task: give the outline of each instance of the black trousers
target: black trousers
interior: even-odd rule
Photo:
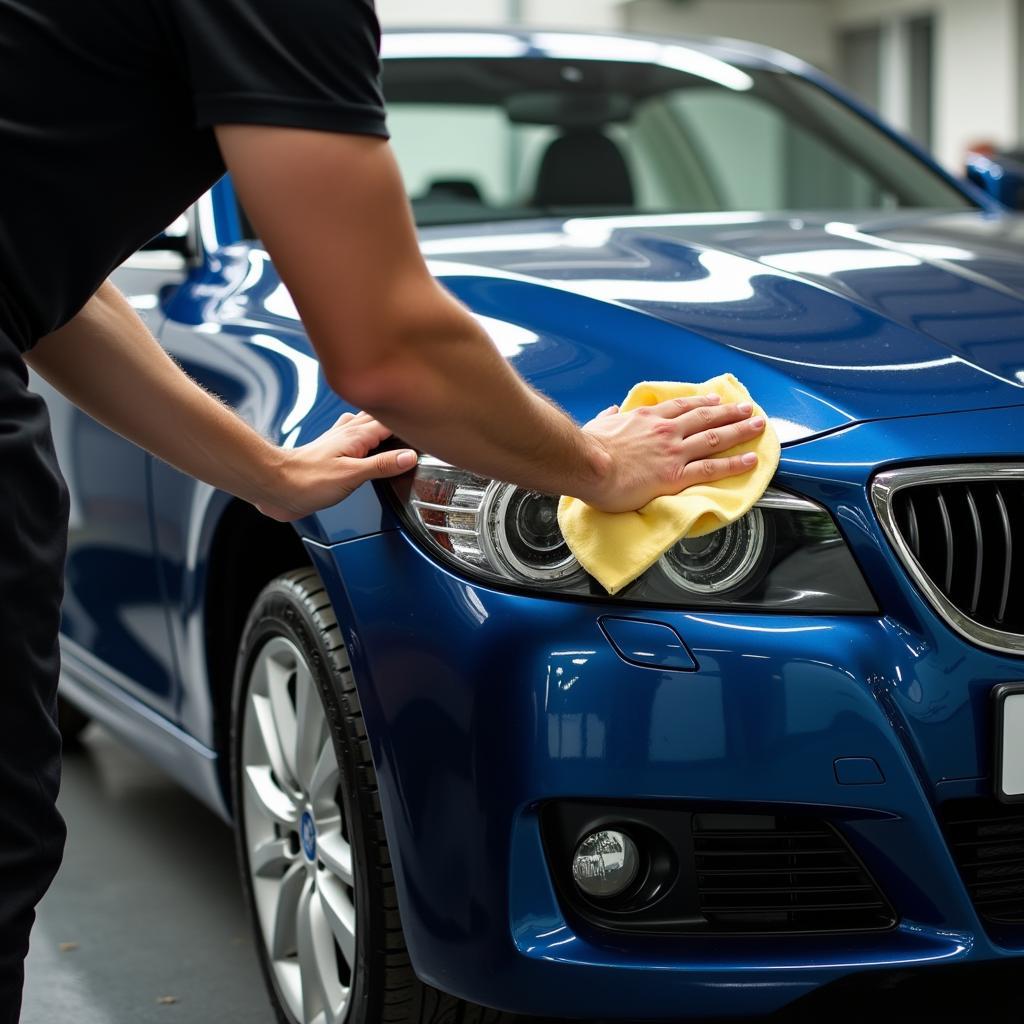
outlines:
[[[42,400],[27,390],[27,370],[16,344],[0,329],[0,1024],[15,1024],[19,1019],[25,958],[36,905],[54,877],[64,848],[65,826],[55,806],[60,776],[60,738],[56,723],[56,689],[59,670],[58,632],[67,531],[68,492],[55,459],[47,410]]]

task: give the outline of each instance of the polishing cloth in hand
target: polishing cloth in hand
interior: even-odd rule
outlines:
[[[761,498],[777,468],[780,456],[780,443],[766,416],[766,429],[757,438],[716,454],[715,458],[755,451],[760,458],[752,470],[713,482],[691,485],[677,495],[658,497],[636,512],[612,513],[601,512],[572,497],[561,497],[557,519],[567,544],[584,568],[613,595],[642,574],[680,539],[704,535],[738,520]],[[669,399],[716,393],[724,403],[752,402],[755,415],[765,416],[744,387],[732,374],[724,374],[701,384],[662,382],[643,382],[633,387],[619,409],[624,413],[642,406],[652,406]]]

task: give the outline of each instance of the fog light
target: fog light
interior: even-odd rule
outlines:
[[[619,831],[603,830],[589,834],[581,841],[574,854],[572,869],[576,884],[584,894],[592,898],[610,898],[621,894],[632,884],[639,870],[639,853],[635,842],[627,835]]]

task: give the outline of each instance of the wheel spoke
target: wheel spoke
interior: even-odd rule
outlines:
[[[254,876],[259,878],[280,879],[284,872],[295,858],[288,839],[274,837],[263,841],[252,850],[249,856],[250,868]]]
[[[265,817],[289,829],[295,828],[299,817],[299,811],[292,796],[279,787],[274,780],[269,766],[256,765],[245,768],[248,791]]]
[[[276,892],[277,902],[274,908],[268,944],[271,959],[280,960],[295,953],[297,945],[297,915],[304,890],[313,888],[302,863],[295,863],[281,881]]]
[[[321,703],[308,666],[302,661],[296,668],[295,683],[296,723],[294,756],[293,761],[297,778],[304,786],[310,784],[321,746],[326,724]]]
[[[353,886],[352,851],[350,845],[341,834],[340,828],[337,824],[334,831],[324,832],[318,827],[317,853],[319,858],[330,872],[342,882],[349,886]]]
[[[294,661],[286,664],[275,655],[266,655],[265,661],[268,695],[273,712],[272,716],[288,778],[294,785],[299,786],[299,777],[296,772],[294,758],[296,731],[296,716],[289,685],[295,671]]]
[[[270,764],[281,783],[294,786],[294,780],[284,758],[273,705],[269,697],[253,693],[250,698],[258,727],[258,733]]]
[[[347,889],[338,879],[324,873],[319,873],[317,890],[325,918],[346,962],[354,971],[356,946],[355,931],[356,927],[355,910]]]
[[[297,945],[301,979],[303,1018],[304,1024],[333,1024],[333,1017],[330,994],[331,983],[330,974],[337,970],[332,945],[330,931],[324,918],[315,889],[311,886],[304,891],[298,907],[297,930]],[[339,986],[336,980],[333,986],[337,990]]]
[[[337,787],[339,775],[339,768],[333,744],[329,736],[321,747],[318,758],[310,779],[309,797],[314,806],[318,805],[325,799],[333,805],[334,801],[334,791]]]

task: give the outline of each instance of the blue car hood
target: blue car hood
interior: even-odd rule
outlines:
[[[535,221],[424,230],[420,241],[436,275],[475,311],[500,346],[529,380],[581,417],[620,398],[639,379],[701,380],[726,370],[736,373],[770,414],[785,441],[796,441],[858,421],[1024,404],[1024,218],[977,213],[903,214],[857,222],[846,213],[771,217],[748,214],[684,215]]]

